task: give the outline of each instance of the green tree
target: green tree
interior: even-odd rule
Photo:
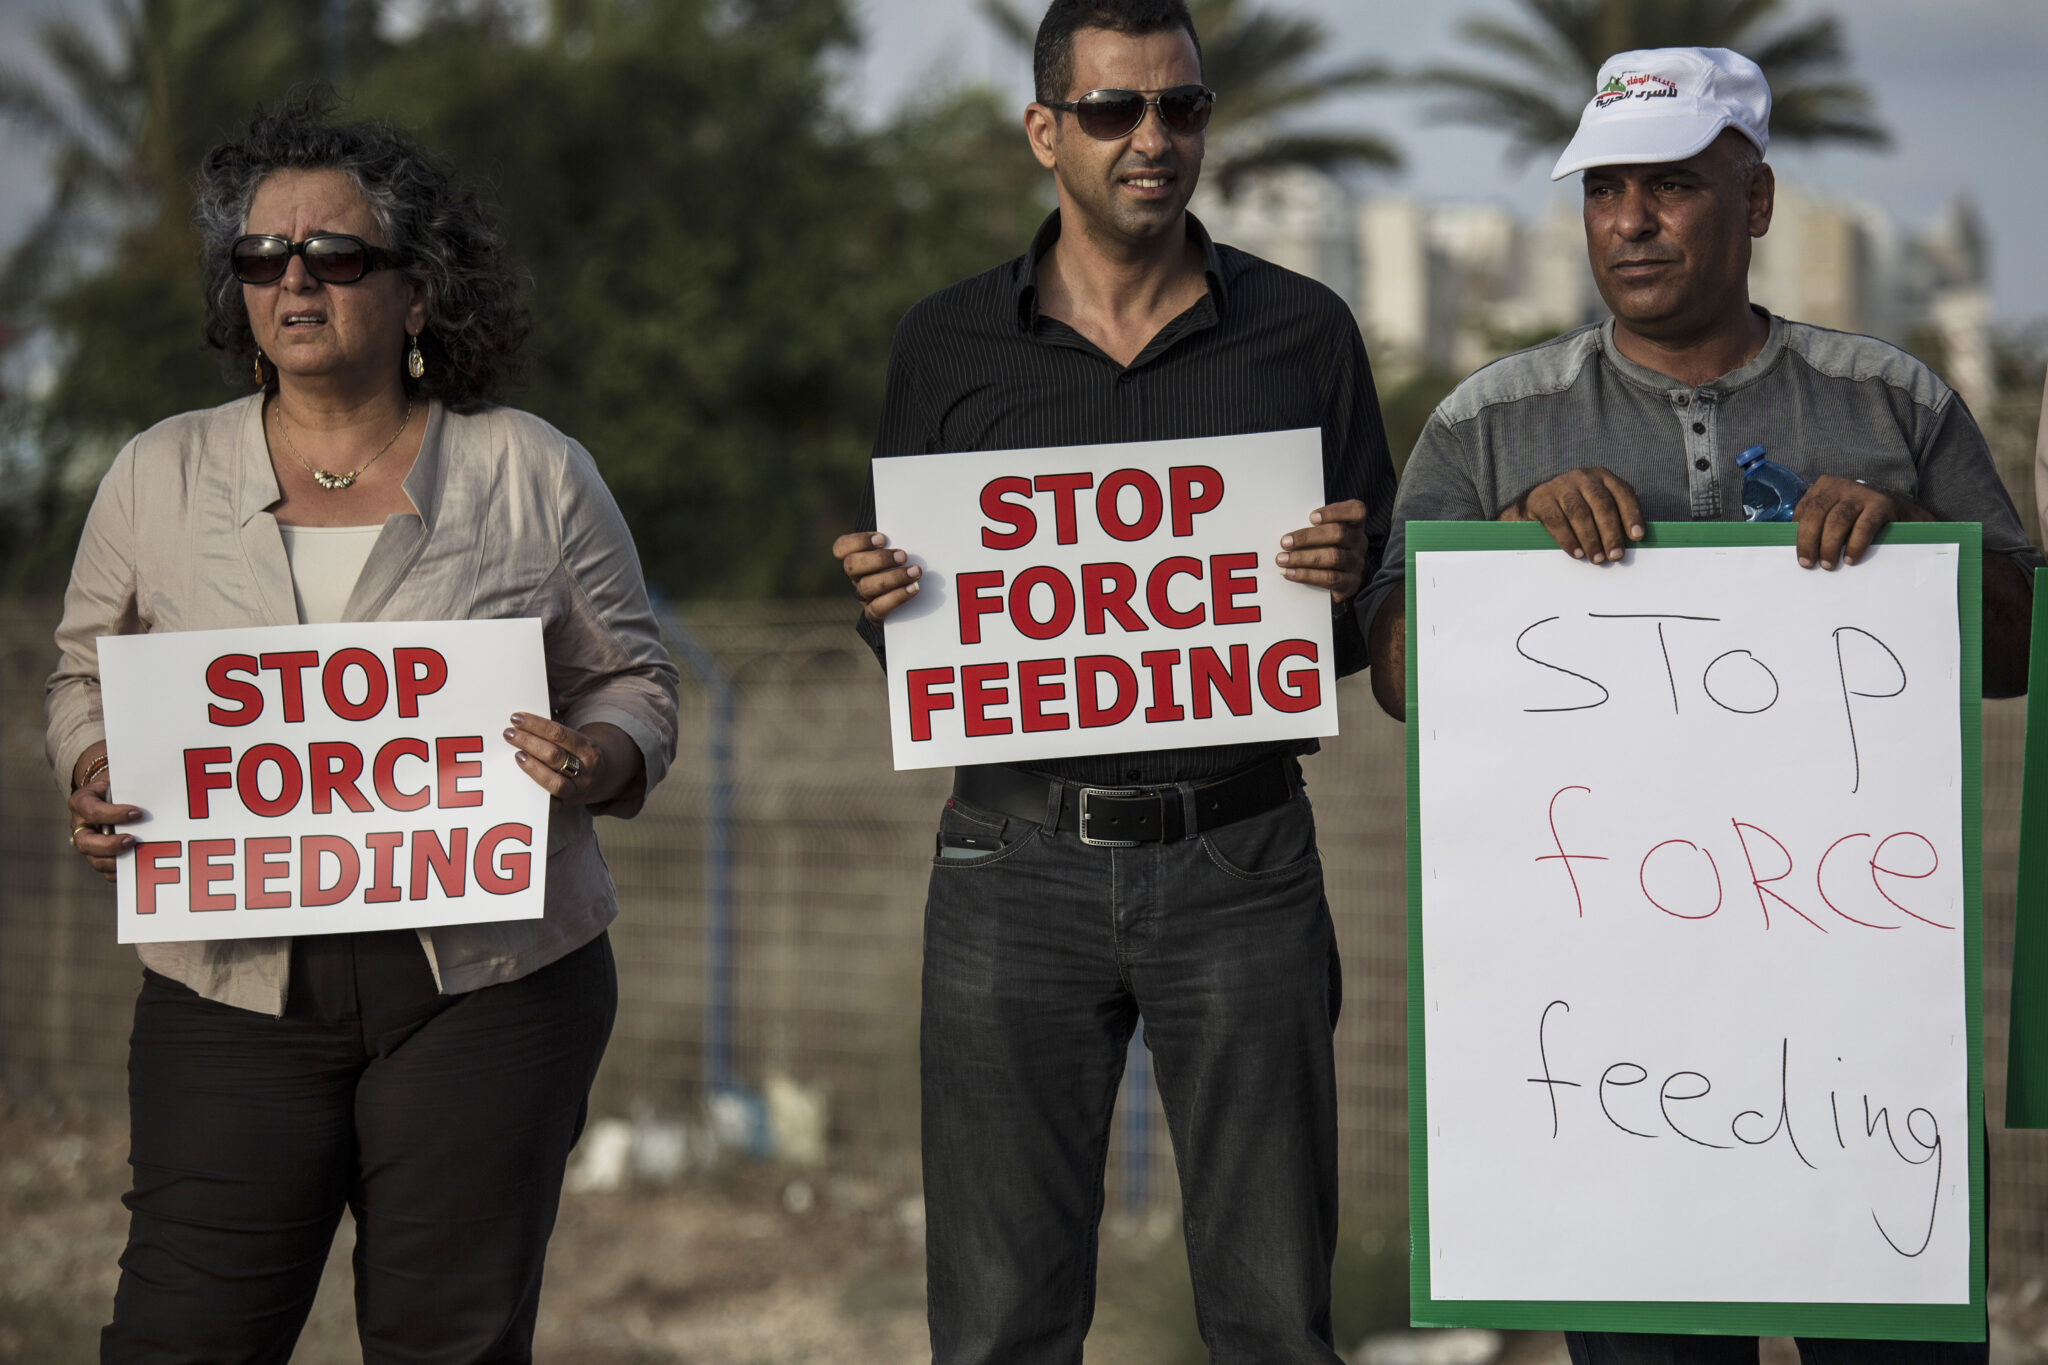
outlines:
[[[1788,7],[1783,0],[1518,0],[1522,22],[1475,15],[1460,22],[1459,31],[1475,53],[1455,65],[1434,65],[1416,74],[1418,82],[1447,96],[1433,111],[1440,118],[1501,130],[1510,137],[1510,159],[1554,156],[1573,135],[1604,59],[1620,51],[1673,46],[1717,46],[1738,50],[1761,66],[1772,87],[1771,138],[1789,143],[1843,143],[1881,149],[1890,139],[1873,117],[1873,98],[1861,84],[1840,75],[1848,60],[1838,20],[1829,14],[1771,28]]]
[[[904,310],[925,292],[1021,251],[1039,214],[1036,171],[1017,131],[985,95],[970,92],[873,133],[853,127],[832,104],[832,70],[856,35],[839,0],[798,0],[737,6],[706,0],[586,0],[561,8],[538,44],[497,47],[486,62],[471,56],[493,40],[471,19],[453,15],[396,51],[358,86],[363,101],[420,127],[459,165],[491,175],[513,255],[533,277],[535,383],[523,403],[589,445],[626,513],[650,578],[680,597],[789,595],[839,590],[829,541],[849,527],[864,487],[890,335]]]
[[[12,63],[0,67],[0,115],[45,145],[52,200],[0,268],[0,324],[41,331],[60,359],[54,388],[32,405],[9,396],[9,424],[27,431],[39,454],[25,486],[10,489],[13,576],[46,579],[67,568],[86,489],[122,437],[182,408],[221,401],[219,366],[202,347],[190,181],[205,147],[248,117],[259,100],[318,73],[315,49],[320,0],[116,0],[107,9],[110,45],[93,37],[95,26],[76,14],[51,21],[38,33],[43,80]]]
[[[1190,0],[1189,11],[1201,40],[1204,82],[1219,93],[1203,170],[1229,196],[1249,171],[1278,166],[1398,168],[1402,156],[1385,138],[1369,132],[1297,127],[1292,118],[1333,95],[1388,84],[1393,78],[1390,67],[1366,61],[1317,70],[1308,69],[1329,44],[1328,31],[1313,18],[1282,14],[1237,0]],[[1011,0],[979,0],[983,14],[1026,55],[1033,49],[1038,22]]]
[[[1042,211],[1042,177],[1008,115],[984,92],[966,91],[874,131],[852,125],[832,99],[840,59],[858,38],[844,0],[559,0],[539,15],[516,0],[444,0],[400,41],[378,39],[374,4],[349,9],[344,117],[390,117],[485,187],[529,285],[535,382],[519,401],[591,448],[630,522],[651,580],[676,596],[792,595],[837,588],[827,547],[859,505],[891,331],[906,307],[924,293],[1021,250]],[[65,103],[18,77],[1,92],[44,121],[60,183],[67,158],[85,166],[15,261],[22,284],[11,312],[55,343],[58,384],[35,408],[38,495],[27,536],[8,550],[15,574],[60,581],[93,480],[117,442],[164,416],[246,393],[200,346],[201,301],[189,222],[191,179],[203,150],[322,67],[321,0],[121,0],[110,49],[64,32],[107,113],[80,127],[59,118]],[[89,247],[56,271],[28,256],[89,232]]]

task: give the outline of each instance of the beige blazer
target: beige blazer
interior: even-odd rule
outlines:
[[[550,696],[556,717],[572,727],[607,721],[631,736],[644,755],[646,791],[662,780],[675,752],[677,671],[662,643],[628,529],[586,450],[530,414],[502,407],[463,417],[432,403],[417,459],[403,486],[417,512],[388,517],[344,611],[345,621],[541,618]],[[47,754],[65,792],[81,752],[104,737],[95,640],[102,635],[298,624],[290,569],[271,507],[281,496],[263,438],[261,399],[254,395],[217,408],[175,416],[128,442],[102,481],[85,524],[56,638],[61,661],[47,683]],[[616,915],[616,892],[593,831],[592,808],[555,806],[550,814],[545,915],[539,920],[439,927],[418,932],[442,992],[456,993],[519,978],[596,938]],[[254,939],[139,945],[144,965],[230,1006],[280,1015],[288,994],[289,939]],[[598,812],[630,817],[639,799],[614,803]]]

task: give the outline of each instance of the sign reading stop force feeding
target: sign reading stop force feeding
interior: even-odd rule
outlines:
[[[1288,581],[1274,561],[1282,535],[1301,528],[1324,501],[1320,433],[1312,429],[1218,438],[876,459],[873,464],[878,527],[923,570],[919,594],[887,618],[887,660],[895,766],[903,769],[1336,735],[1330,599],[1327,591]]]
[[[520,769],[502,733],[515,711],[546,715],[549,699],[538,620],[515,620],[298,626],[104,637],[97,644],[115,800],[144,809],[133,853],[118,860],[118,940],[125,943],[282,936],[539,918],[543,911],[548,795]]]
[[[1982,1332],[1981,1296],[1954,1321],[1874,1320],[1872,1307],[1846,1308],[1822,1330],[1773,1306],[1969,1305],[1981,1251],[1972,1213],[1981,1092],[1975,1085],[1974,825],[1966,835],[1965,705],[1977,702],[1959,627],[1960,527],[1913,528],[1951,543],[1884,543],[1863,563],[1831,573],[1798,568],[1786,529],[1660,528],[1621,565],[1598,569],[1546,548],[1441,551],[1448,531],[1411,524],[1413,702],[1409,722],[1419,784],[1412,884],[1418,897],[1418,1089],[1418,1319],[1491,1325],[1909,1336]],[[1477,528],[1522,546],[1541,528]],[[1602,1316],[1601,1305],[1630,1305],[1637,1317]]]

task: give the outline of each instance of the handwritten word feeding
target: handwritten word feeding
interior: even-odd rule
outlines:
[[[1637,1060],[1609,1062],[1592,1082],[1568,1079],[1553,1061],[1552,1013],[1572,1014],[1572,1005],[1558,998],[1545,1005],[1538,1019],[1536,1051],[1542,1074],[1527,1080],[1546,1089],[1553,1141],[1568,1138],[1560,1090],[1583,1092],[1573,1097],[1571,1139],[1584,1138],[1586,1123],[1598,1132],[1600,1124],[1633,1138],[1653,1141],[1672,1135],[1699,1149],[1730,1152],[1764,1148],[1779,1140],[1804,1169],[1818,1172],[1829,1157],[1809,1129],[1810,1154],[1797,1135],[1794,1114],[1793,1050],[1790,1037],[1780,1038],[1774,1119],[1761,1107],[1729,1112],[1727,1104],[1674,1111],[1674,1106],[1697,1106],[1714,1094],[1714,1081],[1701,1071],[1684,1067],[1669,1070],[1658,1084],[1654,1109],[1632,1089],[1649,1081],[1653,1072]],[[1893,1155],[1908,1167],[1934,1166],[1925,1227],[1916,1244],[1910,1232],[1896,1236],[1875,1207],[1868,1210],[1877,1232],[1897,1255],[1916,1259],[1932,1242],[1941,1201],[1944,1161],[1940,1122],[1931,1108],[1916,1104],[1896,1126],[1889,1106],[1872,1107],[1872,1096],[1862,1093],[1862,1142],[1874,1142],[1880,1128]],[[1827,1090],[1827,1108],[1838,1150],[1847,1154],[1857,1127],[1854,1116],[1845,1133],[1839,1092]],[[1909,1155],[1900,1140],[1900,1130],[1918,1155]]]

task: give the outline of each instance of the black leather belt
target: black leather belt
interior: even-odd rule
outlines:
[[[1192,803],[1184,802],[1180,786],[1093,786],[1036,776],[1003,764],[957,768],[953,792],[969,803],[1016,819],[1078,834],[1084,844],[1101,847],[1131,847],[1143,843],[1173,841],[1269,811],[1294,798],[1294,764],[1286,756],[1275,756],[1229,776],[1192,786]],[[1193,829],[1186,824],[1191,812]]]

